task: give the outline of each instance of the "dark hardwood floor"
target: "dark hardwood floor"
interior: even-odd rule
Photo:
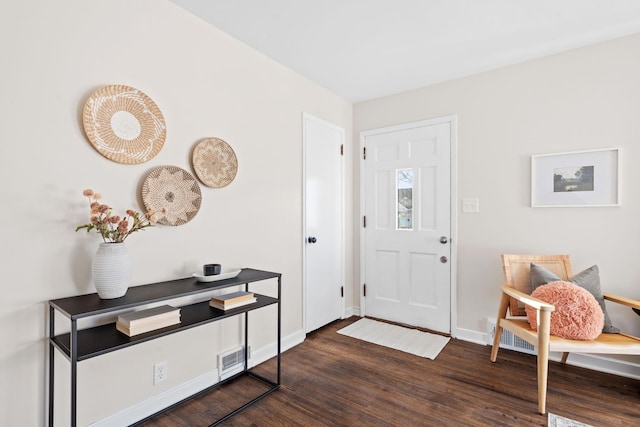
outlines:
[[[490,347],[452,339],[437,358],[433,361],[340,335],[335,331],[359,319],[353,318],[335,322],[309,335],[304,343],[282,354],[282,388],[225,422],[223,426],[547,426],[547,417],[537,413],[535,356],[501,349],[496,364],[489,362]],[[640,381],[551,362],[547,407],[549,412],[595,426],[640,426]],[[238,381],[224,386],[144,423],[144,427],[206,426],[223,414],[265,389],[264,385],[247,376]],[[270,360],[256,368],[264,376],[274,372],[275,361]]]

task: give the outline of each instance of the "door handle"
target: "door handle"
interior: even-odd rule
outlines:
[[[309,237],[308,238],[308,243],[309,243],[313,244],[317,242],[317,241],[316,237],[311,236]]]
[[[448,238],[446,236],[442,236],[439,240],[441,244],[445,244],[448,243]]]
[[[446,263],[448,262],[448,258],[445,256],[441,256],[440,258],[440,262],[442,263]]]

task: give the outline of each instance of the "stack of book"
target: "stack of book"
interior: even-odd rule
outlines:
[[[180,309],[169,305],[160,306],[144,310],[126,313],[119,315],[116,324],[116,328],[121,332],[129,336],[133,336],[180,323]]]
[[[255,303],[257,300],[253,293],[249,292],[241,291],[231,293],[210,298],[209,306],[222,310],[226,310],[239,307],[250,304]]]

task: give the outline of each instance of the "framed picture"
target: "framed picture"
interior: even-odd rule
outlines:
[[[620,206],[619,193],[619,160],[620,148],[615,148],[531,156],[531,207],[567,207],[590,206]]]

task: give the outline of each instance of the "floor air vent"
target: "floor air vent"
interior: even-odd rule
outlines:
[[[500,347],[507,349],[535,355],[536,353],[535,347],[526,341],[514,335],[509,330],[503,330],[500,342]],[[487,319],[487,344],[492,346],[495,333],[495,320],[491,319]]]
[[[244,368],[244,345],[237,348],[218,355],[218,360],[219,380],[221,381],[237,373],[241,372]],[[250,346],[249,351],[250,353]]]

